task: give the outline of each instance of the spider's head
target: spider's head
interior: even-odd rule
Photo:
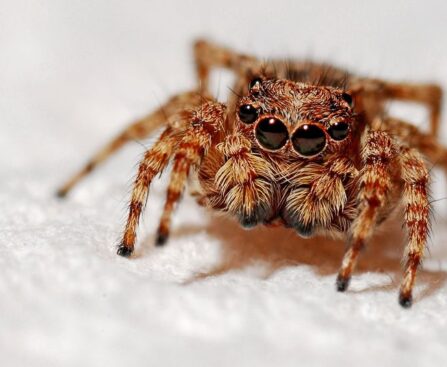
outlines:
[[[240,129],[264,151],[291,153],[306,159],[322,156],[327,153],[339,151],[346,148],[349,144],[355,124],[355,117],[352,108],[352,97],[345,91],[331,87],[313,86],[307,84],[284,80],[255,78],[250,84],[248,96],[240,98],[237,107],[237,121]]]

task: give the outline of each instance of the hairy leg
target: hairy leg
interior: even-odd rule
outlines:
[[[385,100],[400,100],[406,102],[420,103],[426,106],[430,112],[430,135],[437,137],[439,132],[439,125],[442,106],[442,100],[443,92],[440,86],[433,84],[394,83],[376,79],[362,78],[353,78],[349,86],[354,92],[370,99],[370,102]]]
[[[347,250],[344,256],[340,270],[337,279],[337,289],[344,292],[348,287],[351,276],[357,261],[358,255],[371,235],[379,217],[380,211],[385,208],[389,201],[389,195],[393,187],[393,180],[391,174],[394,171],[392,166],[396,157],[397,153],[395,145],[391,137],[383,131],[367,131],[366,141],[362,153],[362,160],[364,165],[360,172],[360,190],[358,195],[359,207],[358,215],[351,226]]]
[[[162,134],[158,141],[155,144],[145,155],[139,166],[137,175],[135,180],[129,207],[129,213],[122,241],[118,249],[117,254],[124,256],[129,256],[133,251],[136,238],[136,232],[140,216],[147,199],[150,185],[154,177],[164,169],[168,163],[176,144],[176,138],[173,134],[173,129],[169,126]]]
[[[199,90],[206,93],[209,93],[209,77],[210,73],[213,68],[226,68],[235,72],[239,84],[241,79],[245,79],[249,78],[250,70],[259,68],[260,62],[254,57],[235,52],[228,48],[203,40],[197,40],[194,45],[194,51],[197,73],[199,84]],[[241,93],[243,90],[236,90],[236,93]],[[244,84],[244,86],[248,83],[248,79]]]
[[[415,84],[403,83],[399,84],[391,83],[385,83],[385,92],[387,98],[419,103],[426,105],[430,112],[430,134],[437,137],[439,132],[439,126],[442,103],[442,90],[440,86],[433,84]]]
[[[83,168],[68,180],[58,189],[57,194],[60,198],[66,196],[71,189],[82,179],[93,171],[97,166],[105,161],[127,143],[132,140],[145,138],[158,128],[164,125],[171,116],[187,106],[196,106],[200,104],[203,99],[199,93],[195,92],[188,92],[176,96],[170,99],[166,104],[147,116],[133,123],[100,150],[91,158]]]
[[[408,244],[406,250],[406,261],[404,278],[401,284],[399,299],[399,303],[404,307],[410,307],[412,303],[412,290],[415,280],[416,273],[425,251],[429,228],[430,203],[428,197],[428,189],[429,175],[424,162],[419,154],[416,150],[409,148],[401,148],[399,158],[401,165],[404,184],[403,198],[405,206],[405,221],[408,231]]]
[[[174,204],[178,201],[190,168],[191,164],[199,164],[201,158],[219,131],[225,116],[225,106],[209,100],[197,108],[184,110],[175,115],[169,126],[152,149],[148,151],[140,164],[134,185],[129,209],[129,213],[122,241],[116,253],[123,256],[129,256],[133,251],[136,239],[136,231],[143,207],[146,202],[150,184],[155,175],[164,169],[174,154],[174,165],[165,208],[163,213],[157,240],[160,245],[165,241],[169,233],[170,218]]]
[[[156,240],[156,245],[162,245],[167,241],[170,232],[171,218],[175,205],[180,199],[188,178],[191,168],[196,168],[200,166],[203,157],[208,151],[211,146],[213,140],[221,129],[225,118],[225,107],[221,104],[210,102],[203,105],[198,109],[194,111],[187,118],[190,125],[182,137],[176,149],[175,155],[173,159],[173,166],[165,204],[158,230]]]
[[[398,137],[404,143],[410,147],[416,149],[420,152],[434,165],[438,165],[444,169],[447,173],[447,148],[442,145],[437,138],[430,134],[425,133],[421,131],[415,126],[404,121],[392,118],[387,118],[383,120],[382,128],[390,134]]]

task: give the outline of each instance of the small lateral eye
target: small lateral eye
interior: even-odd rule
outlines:
[[[323,151],[326,145],[326,137],[325,133],[321,128],[316,125],[310,124],[304,124],[297,129],[294,133],[291,140],[294,148],[300,155],[308,157],[313,156]]]
[[[282,121],[278,119],[272,117],[263,119],[257,124],[255,132],[256,138],[260,145],[265,148],[271,150],[277,150],[283,147],[287,143],[288,139],[288,131],[286,127]]]
[[[343,122],[336,122],[329,127],[328,132],[332,139],[339,141],[344,139],[347,137],[349,130],[349,126],[347,123]]]
[[[346,102],[347,102],[350,107],[354,106],[353,105],[353,99],[351,95],[349,93],[343,92],[342,95],[342,99]]]
[[[260,88],[261,82],[262,84],[262,79],[260,77],[256,77],[250,81],[249,85],[249,89],[252,90],[257,90],[257,92]]]
[[[244,104],[246,105],[242,105],[239,109],[239,113],[238,114],[241,121],[247,124],[250,124],[257,120],[258,116],[258,110],[253,106],[249,104]]]

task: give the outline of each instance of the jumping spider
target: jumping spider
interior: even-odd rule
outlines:
[[[130,140],[145,138],[157,128],[165,126],[158,140],[144,155],[134,183],[127,222],[117,254],[128,257],[134,250],[137,226],[153,178],[172,161],[173,165],[166,201],[158,230],[156,245],[163,245],[168,238],[173,210],[180,197],[188,178],[191,174],[199,184],[198,203],[225,212],[238,219],[242,226],[250,227],[260,224],[279,224],[295,229],[300,236],[306,237],[318,234],[345,236],[348,244],[336,282],[338,291],[346,291],[359,254],[379,224],[401,203],[404,207],[408,241],[405,253],[405,271],[399,294],[399,303],[404,307],[411,307],[415,276],[425,250],[429,228],[430,203],[428,199],[429,174],[422,156],[447,168],[447,151],[437,140],[442,94],[438,86],[430,84],[401,84],[357,76],[329,65],[291,60],[273,60],[265,64],[254,57],[241,54],[205,41],[197,41],[194,48],[199,84],[198,90],[176,95],[156,111],[131,125],[95,155],[84,168],[59,189],[58,196],[65,196],[77,182]],[[424,133],[409,123],[388,116],[385,111],[386,102],[394,99],[425,104],[430,110],[430,132]],[[231,69],[237,76],[228,104],[220,103],[209,94],[209,73],[214,66]]]

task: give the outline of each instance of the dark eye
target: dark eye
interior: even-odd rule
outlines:
[[[288,139],[288,132],[286,127],[283,122],[278,119],[274,118],[265,118],[260,121],[256,127],[255,135],[260,145],[270,150],[277,150],[284,146]]]
[[[247,104],[246,105],[242,105],[239,109],[239,117],[242,122],[249,124],[253,123],[258,117],[258,112],[256,108],[251,105]]]
[[[304,156],[312,156],[317,154],[321,152],[325,148],[326,142],[326,135],[322,129],[315,125],[310,124],[306,124],[299,127],[294,133],[292,137],[292,143],[295,150],[300,154]]]
[[[262,82],[262,79],[258,77],[252,79],[249,84],[249,89],[259,89]]]
[[[343,94],[342,92],[342,97],[344,101],[348,103],[351,108],[353,105],[353,100],[351,95],[345,92]]]
[[[349,126],[347,123],[343,122],[336,122],[329,127],[328,132],[332,139],[339,141],[344,139],[347,137],[349,130]]]

